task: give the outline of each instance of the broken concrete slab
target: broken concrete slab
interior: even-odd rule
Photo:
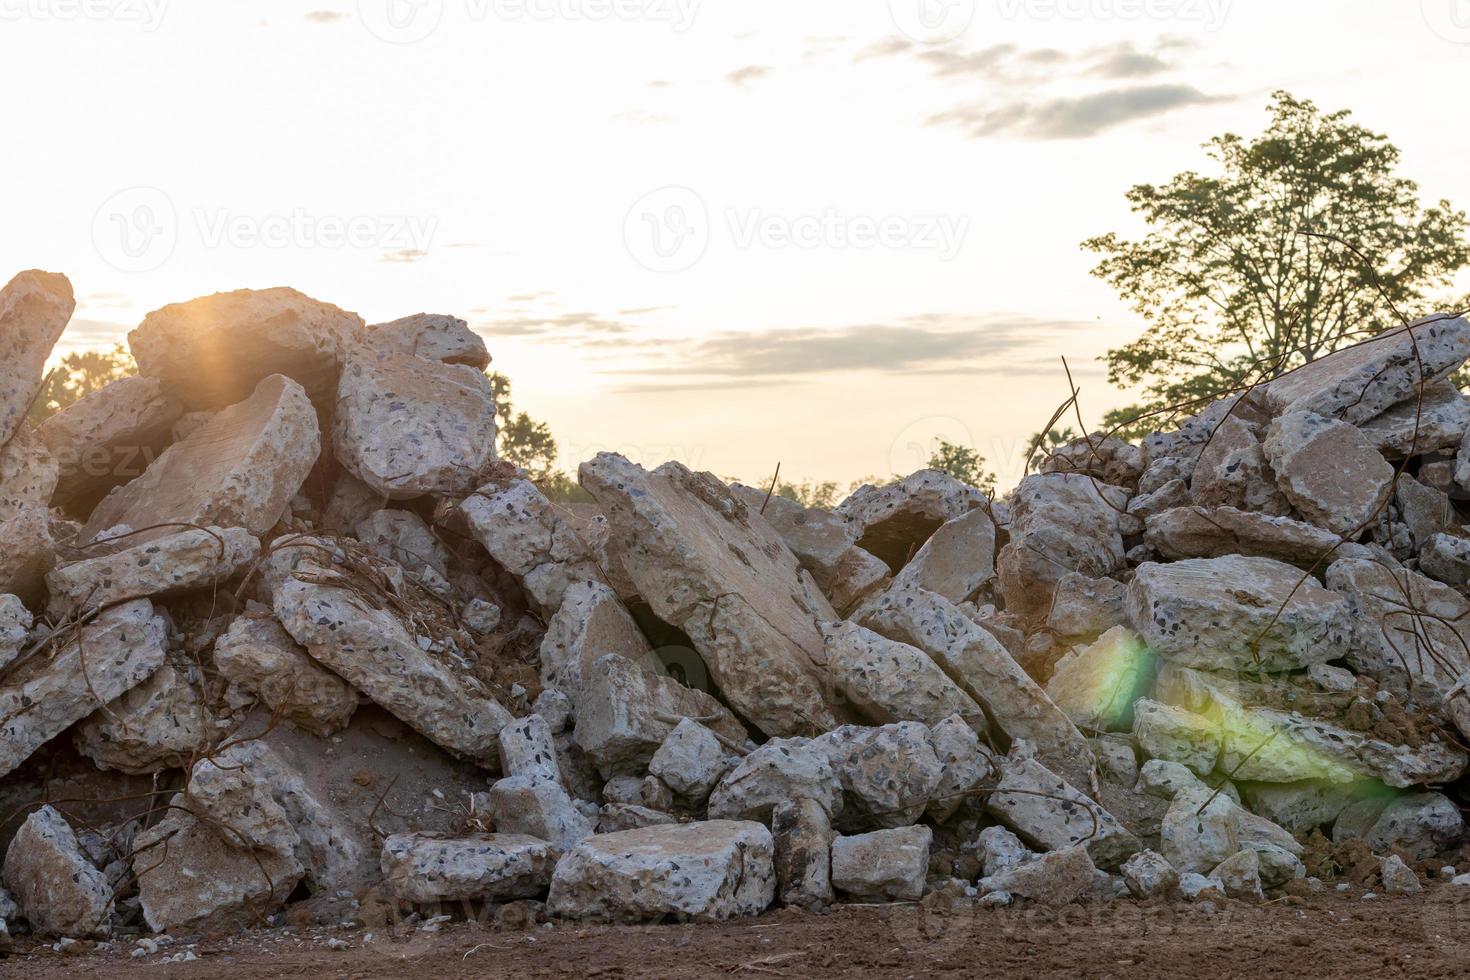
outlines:
[[[1267,558],[1233,556],[1139,566],[1127,591],[1130,624],[1162,659],[1182,665],[1217,670],[1294,670],[1344,657],[1351,646],[1352,625],[1345,601],[1296,568]]]
[[[1265,856],[1274,870],[1288,865],[1305,851],[1291,834],[1267,820],[1252,814],[1227,795],[1201,785],[1183,789],[1175,797],[1165,817],[1162,830],[1162,854],[1177,871],[1206,874],[1244,849]]]
[[[957,714],[930,728],[929,739],[941,767],[939,779],[932,791],[925,813],[936,825],[947,821],[995,771],[994,756],[981,744],[977,733]]]
[[[1470,427],[1470,403],[1452,382],[1447,380],[1425,387],[1421,400],[1416,390],[1404,401],[1357,426],[1374,449],[1392,461],[1458,447]]]
[[[303,387],[314,400],[328,401],[336,385],[340,364],[348,348],[362,338],[364,327],[362,318],[288,288],[224,292],[170,305],[150,313],[127,337],[142,376],[160,379],[192,409],[220,409],[246,398],[260,381],[272,375],[285,375]]]
[[[57,460],[61,469],[52,504],[84,517],[109,490],[141,475],[172,440],[172,428],[182,413],[182,406],[156,378],[133,376],[116,380],[42,421],[35,434]]]
[[[758,823],[714,820],[706,822],[645,828],[591,837],[565,855],[557,865],[547,902],[552,913],[562,917],[624,920],[674,916],[700,921],[721,921],[740,916],[758,915],[770,905],[775,894],[774,844],[769,831]]]
[[[12,666],[0,682],[0,775],[8,774],[35,750],[84,717],[146,680],[165,661],[166,623],[148,600],[138,600],[103,612],[84,626],[66,629],[37,655]]]
[[[0,594],[0,672],[9,665],[19,654],[25,645],[34,621],[32,615],[17,596]]]
[[[38,604],[45,595],[44,577],[54,566],[56,559],[56,546],[52,535],[49,514],[44,506],[25,507],[7,520],[0,520],[0,593],[13,594],[28,604]]]
[[[496,781],[486,793],[476,798],[477,807],[482,803],[497,830],[526,836],[551,842],[559,850],[569,849],[595,833],[595,823],[574,801],[563,785],[558,771],[554,776],[533,772],[523,772]]]
[[[773,809],[771,823],[775,853],[774,862],[778,885],[778,897],[783,905],[811,910],[818,910],[832,903],[834,896],[831,879],[831,846],[835,838],[827,809],[817,800],[799,799],[781,802]]]
[[[113,491],[97,507],[82,532],[83,540],[92,540],[99,532],[124,524],[138,531],[167,523],[243,528],[260,537],[279,521],[316,462],[321,446],[316,414],[302,386],[284,376],[273,375],[262,380],[248,399],[219,412],[188,438],[169,447],[139,478]]]
[[[574,734],[576,744],[583,749],[606,775],[645,772],[651,760],[672,730],[685,718],[695,718],[730,744],[742,745],[747,737],[744,727],[721,703],[706,693],[684,686],[673,678],[648,671],[613,653],[594,660],[577,700],[578,713]]]
[[[711,817],[769,822],[772,809],[784,800],[807,799],[819,803],[831,814],[841,813],[844,802],[843,787],[827,752],[814,741],[800,738],[772,740],[748,753],[720,781],[711,793],[708,810]]]
[[[1151,758],[1180,763],[1202,778],[1215,771],[1222,749],[1222,735],[1211,720],[1179,707],[1141,698],[1134,706],[1133,732],[1140,748]]]
[[[402,354],[381,354],[366,348],[356,348],[346,358],[338,388],[332,444],[342,466],[372,489],[394,501],[429,494],[457,496],[470,493],[480,484],[482,475],[494,461],[497,429],[494,400],[489,379],[478,370],[461,364],[443,364]]]
[[[59,480],[59,463],[28,425],[23,424],[5,445],[0,446],[0,520],[8,520],[29,509],[48,506]]]
[[[1186,507],[1165,511],[1149,519],[1146,524],[1145,541],[1165,559],[1174,560],[1227,557],[1233,555],[1268,558],[1306,568],[1324,569],[1333,558],[1356,547],[1344,544],[1338,535],[1317,526],[1285,517],[1240,510],[1233,507]]]
[[[103,937],[110,933],[113,888],[102,871],[96,868],[81,850],[75,832],[58,811],[49,805],[36,809],[26,820],[6,850],[3,871],[4,881],[34,931],[43,935],[81,939]]]
[[[1046,619],[1046,626],[1066,643],[1091,643],[1126,620],[1125,605],[1126,590],[1123,583],[1109,578],[1098,579],[1070,572],[1057,582],[1052,605]]]
[[[358,695],[344,680],[320,665],[292,638],[268,610],[260,609],[236,617],[225,634],[215,642],[214,662],[222,677],[242,690],[258,697],[273,712],[307,730],[320,735],[330,735],[346,727],[357,707]]]
[[[169,533],[149,540],[123,539],[121,549],[61,565],[45,576],[50,598],[47,612],[57,621],[69,615],[138,598],[164,597],[217,585],[253,563],[260,551],[260,541],[245,528],[200,527]]]
[[[450,589],[446,581],[450,570],[449,552],[424,519],[411,511],[384,508],[376,511],[356,524],[352,529],[359,542],[376,555],[396,564],[428,586],[439,586],[431,589],[441,594]]]
[[[998,561],[999,585],[1008,611],[1034,622],[1042,621],[1050,610],[1056,583],[1070,572],[1096,578],[1107,577],[1125,567],[1121,522],[1127,501],[1127,491],[1102,484],[1085,475],[1060,473],[1027,477],[1016,489],[1011,500],[1010,542],[1001,550]]]
[[[1353,536],[1365,529],[1383,510],[1393,490],[1395,470],[1355,426],[1308,412],[1294,412],[1277,417],[1270,425],[1263,447],[1282,493],[1309,522],[1341,535]]]
[[[843,787],[843,804],[834,825],[845,832],[902,827],[915,823],[923,815],[940,782],[944,769],[931,743],[929,726],[915,722],[903,722],[875,728],[848,725],[816,738],[811,743],[826,754]]]
[[[1058,850],[1079,844],[1084,844],[1096,865],[1107,870],[1115,869],[1141,848],[1140,842],[1100,805],[1089,799],[1035,759],[1013,756],[1000,762],[1001,780],[985,801],[985,808],[1017,833],[1026,843],[1043,850]]]
[[[615,454],[602,453],[579,468],[579,481],[598,501],[611,524],[623,564],[657,617],[686,632],[730,706],[769,736],[814,735],[835,728],[843,719],[826,698],[826,655],[817,622],[835,620],[836,614],[773,528],[709,474],[696,474],[677,463],[668,463],[651,473]]]
[[[580,537],[573,526],[530,480],[510,474],[480,485],[458,506],[471,531],[494,559],[522,581],[532,602],[548,618],[557,612],[571,587],[587,583],[606,584],[606,578],[591,547]]]
[[[1086,648],[1059,661],[1045,689],[1046,696],[1079,728],[1099,732],[1132,730],[1135,704],[1152,683],[1156,657],[1138,634],[1124,626],[1115,626]]]
[[[858,546],[881,559],[896,573],[907,561],[940,526],[974,509],[989,506],[989,501],[979,489],[969,486],[941,471],[926,468],[894,483],[881,486],[865,485],[854,490],[833,512],[858,529]]]
[[[832,885],[835,889],[854,898],[882,901],[916,901],[923,896],[934,832],[928,826],[918,825],[877,831],[853,836],[838,836],[832,841],[831,854]]]
[[[610,587],[596,582],[582,582],[569,586],[560,606],[548,624],[540,649],[541,678],[544,684],[563,690],[576,704],[590,676],[593,663],[603,655],[615,655],[638,667],[657,673],[664,673],[661,662],[631,616]]]
[[[1254,427],[1236,416],[1230,416],[1224,420],[1204,445],[1192,474],[1190,489],[1194,504],[1209,507],[1234,507],[1241,510],[1278,515],[1290,513],[1290,503],[1277,487],[1275,478]]]
[[[385,840],[381,858],[384,877],[395,896],[406,901],[420,903],[466,900],[503,902],[541,897],[549,888],[558,853],[548,842],[524,835],[496,833],[450,838],[432,834],[396,834]]]
[[[1413,859],[1428,860],[1453,849],[1465,839],[1466,823],[1458,807],[1443,794],[1435,792],[1420,792],[1403,795],[1389,802],[1362,838],[1376,854],[1396,849]]]
[[[1463,586],[1470,582],[1470,539],[1456,535],[1436,534],[1424,544],[1419,554],[1419,568],[1422,573],[1440,582],[1453,586]]]
[[[1120,869],[1130,893],[1136,898],[1142,900],[1158,897],[1169,897],[1178,890],[1180,879],[1179,874],[1163,856],[1152,850],[1144,850],[1130,857]]]
[[[902,721],[917,721],[933,725],[957,713],[979,731],[988,726],[983,710],[923,650],[888,638],[856,624],[844,621],[822,624],[828,667],[834,687],[869,723],[880,725]]]
[[[229,726],[217,719],[207,703],[206,682],[194,665],[172,665],[165,663],[147,679],[88,716],[75,728],[76,749],[102,767],[140,776],[186,765],[193,759],[204,754],[226,734]]]
[[[419,313],[385,323],[371,325],[367,328],[366,343],[378,351],[400,353],[437,362],[466,365],[482,372],[488,368],[492,360],[482,337],[470,330],[465,320],[449,315]]]
[[[976,625],[963,611],[937,595],[918,590],[900,595],[887,593],[854,615],[858,622],[891,639],[919,648],[929,655],[965,692],[972,696],[994,723],[1012,739],[1025,739],[1037,746],[1038,755],[1049,767],[1087,786],[1094,763],[1091,747],[1073,724],[990,633]]]
[[[895,578],[892,587],[900,591],[912,588],[922,588],[957,603],[966,600],[995,577],[996,527],[989,513],[984,508],[978,508],[946,523],[936,530]]]
[[[1045,905],[1067,905],[1082,898],[1091,891],[1098,869],[1084,846],[1071,846],[1056,850],[982,879],[979,886],[984,893],[1003,893],[1012,897],[1025,899]]]
[[[283,627],[313,658],[436,743],[467,758],[493,765],[498,761],[497,734],[512,718],[467,668],[450,656],[432,654],[389,608],[372,608],[346,581],[339,585],[303,581],[299,576],[306,571],[327,571],[308,559],[275,589],[274,610]]]
[[[75,298],[71,284],[64,275],[29,269],[16,275],[0,291],[0,446],[4,446],[20,429],[42,385],[44,365],[74,312]]]
[[[1470,322],[1444,314],[1436,314],[1320,358],[1264,385],[1264,399],[1275,416],[1305,411],[1355,424],[1366,422],[1410,398],[1421,384],[1427,387],[1451,375],[1470,355]]]
[[[249,927],[282,906],[304,872],[295,856],[233,845],[183,807],[184,796],[178,795],[163,820],[136,836],[133,863],[145,923],[156,932],[211,931]]]
[[[857,602],[879,590],[889,579],[892,572],[885,562],[856,545],[861,529],[836,512],[816,507],[805,507],[793,500],[737,483],[730,486],[731,493],[770,523],[836,610],[843,613]]]

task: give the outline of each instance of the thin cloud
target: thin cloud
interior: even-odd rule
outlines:
[[[518,316],[497,318],[478,322],[476,326],[495,336],[510,337],[536,337],[551,341],[574,341],[589,337],[630,334],[638,328],[634,324],[589,312],[574,312],[547,316]]]
[[[759,80],[768,76],[772,73],[772,69],[766,66],[756,65],[749,65],[732,72],[726,76],[726,81],[737,87],[746,88],[749,83]]]
[[[1172,64],[1155,54],[1138,50],[1130,43],[1125,42],[1112,48],[1097,52],[1097,61],[1087,70],[1089,75],[1111,79],[1132,79],[1148,77],[1167,72],[1173,68]]]
[[[303,18],[309,22],[320,24],[330,24],[342,22],[348,20],[348,15],[344,12],[325,10],[315,10],[305,14]]]
[[[1027,100],[998,104],[975,104],[962,106],[928,117],[928,125],[958,127],[975,139],[1001,136],[1011,136],[1031,140],[1054,140],[1085,139],[1134,121],[1158,116],[1184,108],[1230,101],[1232,97],[1209,95],[1192,86],[1176,84],[1159,84],[1106,91],[1083,96],[1057,98],[1040,102]]]
[[[389,263],[410,264],[421,260],[429,255],[427,251],[419,249],[402,249],[385,253],[380,257],[380,261]]]

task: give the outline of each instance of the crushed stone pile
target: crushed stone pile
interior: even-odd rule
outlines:
[[[1470,357],[1470,323],[1441,315],[1388,333],[1176,420],[1134,445],[1097,433],[1055,451],[1003,501],[933,470],[856,491],[832,511],[813,509],[670,462],[651,470],[607,452],[581,464],[577,479],[596,504],[556,504],[497,454],[486,344],[454,316],[418,315],[380,326],[290,289],[243,290],[172,305],[151,314],[128,337],[140,369],[31,428],[25,418],[75,304],[64,276],[26,271],[0,291],[0,942],[198,935],[300,922],[369,925],[388,910],[434,923],[469,908],[515,907],[524,919],[720,921],[787,906],[819,912],[842,902],[1040,903],[1302,899],[1336,885],[1412,894],[1437,878],[1470,884],[1462,779],[1470,760],[1470,405],[1448,379]]]

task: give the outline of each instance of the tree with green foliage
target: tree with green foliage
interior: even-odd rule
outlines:
[[[1167,419],[1137,419],[1142,414],[1193,401],[1204,402],[1258,381],[1267,380],[1401,322],[1395,312],[1422,313],[1427,299],[1470,260],[1465,214],[1444,201],[1423,208],[1415,183],[1399,175],[1400,152],[1385,137],[1355,123],[1347,110],[1325,114],[1312,103],[1278,91],[1273,98],[1268,129],[1252,141],[1227,133],[1205,144],[1215,173],[1183,172],[1162,186],[1138,184],[1126,196],[1150,230],[1138,241],[1110,233],[1086,241],[1083,247],[1103,256],[1093,273],[1114,288],[1149,325],[1136,341],[1108,352],[1109,378],[1114,385],[1143,386],[1144,404],[1109,414],[1106,427],[1139,420],[1119,435],[1135,435],[1162,427]]]
[[[516,412],[513,408],[510,379],[498,372],[489,372],[488,376],[491,383],[498,425],[497,449],[498,457],[524,469],[549,499],[560,502],[583,502],[591,499],[571,477],[556,468],[557,444],[547,424],[535,420],[525,412]]]
[[[57,367],[46,374],[40,393],[31,406],[29,420],[34,425],[63,410],[114,381],[137,374],[137,366],[127,349],[118,343],[112,350],[90,350],[64,355]]]
[[[832,509],[839,501],[841,491],[838,484],[834,481],[815,482],[809,479],[797,484],[781,482],[775,490],[775,495],[789,499],[809,508]]]
[[[996,488],[996,475],[985,470],[985,461],[975,449],[950,443],[940,439],[927,464],[928,468],[942,471],[963,482],[993,496]]]

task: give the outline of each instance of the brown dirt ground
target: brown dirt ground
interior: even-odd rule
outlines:
[[[424,980],[468,978],[785,977],[920,978],[959,976],[1098,978],[1305,978],[1458,978],[1470,975],[1470,890],[1437,885],[1420,897],[1363,899],[1360,891],[1281,901],[1262,907],[1223,901],[1213,913],[1199,906],[1117,902],[1110,905],[997,910],[968,905],[943,913],[915,906],[845,907],[822,917],[787,911],[724,925],[590,926],[565,923],[522,931],[459,922],[436,934],[409,932],[365,944],[363,931],[276,931],[196,944],[197,962],[156,965],[177,946],[146,957],[129,958],[126,943],[119,951],[57,953],[44,946],[0,961],[0,975],[33,978],[231,978],[311,977],[315,980],[415,977]],[[324,945],[334,936],[352,947],[338,951]]]

